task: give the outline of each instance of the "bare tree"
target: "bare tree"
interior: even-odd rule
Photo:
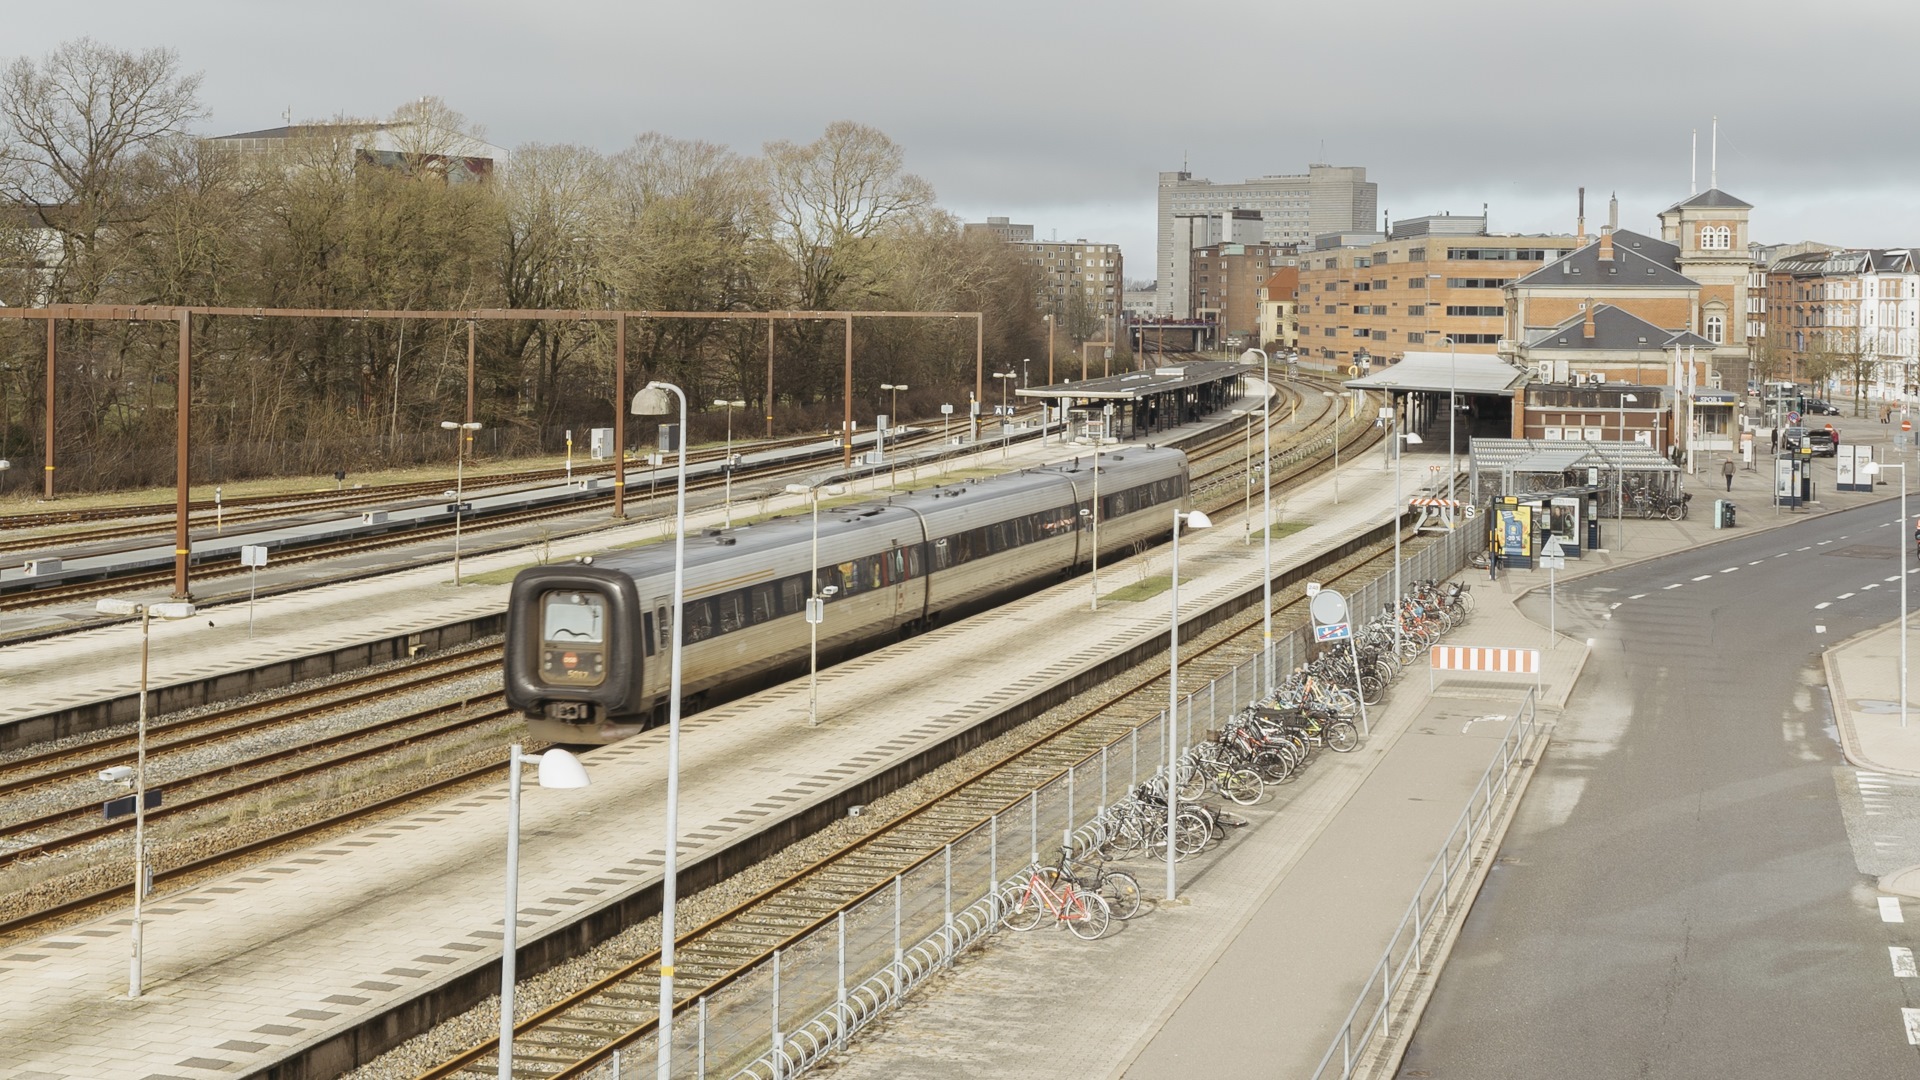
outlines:
[[[59,235],[63,254],[52,272],[51,290],[58,300],[89,301],[99,299],[111,272],[101,256],[102,235],[113,226],[138,219],[145,210],[132,193],[130,165],[170,137],[186,134],[187,125],[203,114],[197,96],[201,76],[179,72],[177,53],[163,47],[130,53],[84,38],[63,44],[39,61],[17,57],[0,76],[0,197],[32,210],[41,224]]]

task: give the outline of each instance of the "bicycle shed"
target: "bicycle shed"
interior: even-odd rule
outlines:
[[[1526,538],[1508,558],[1530,566],[1533,553],[1548,535],[1558,537],[1569,556],[1578,557],[1582,549],[1600,548],[1601,521],[1643,515],[1634,499],[1636,492],[1647,505],[1682,497],[1682,471],[1664,456],[1638,441],[1474,439],[1469,452],[1469,490],[1473,503],[1490,507],[1489,529],[1503,526],[1511,532],[1519,520],[1501,521],[1499,506],[1526,510],[1509,518],[1525,520],[1519,530]]]

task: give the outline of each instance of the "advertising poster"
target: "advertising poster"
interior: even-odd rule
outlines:
[[[1530,506],[1498,507],[1498,525],[1500,532],[1502,551],[1508,558],[1531,556],[1532,516]]]

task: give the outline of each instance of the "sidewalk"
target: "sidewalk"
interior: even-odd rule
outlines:
[[[1220,852],[1180,866],[1183,900],[1171,910],[1152,912],[1106,940],[1085,944],[1060,933],[1001,934],[958,964],[950,975],[882,1021],[820,1074],[852,1080],[908,1075],[933,1079],[1051,1077],[1062,1072],[1136,1080],[1238,1074],[1309,1076],[1368,977],[1531,684],[1523,678],[1481,674],[1444,677],[1429,695],[1425,673],[1415,668],[1393,688],[1363,749],[1343,760],[1327,754],[1299,781],[1248,815],[1256,823]],[[1682,522],[1634,519],[1602,522],[1606,550],[1588,552],[1556,577],[1567,580],[1897,495],[1890,486],[1870,494],[1834,492],[1832,462],[1817,462],[1820,504],[1797,513],[1772,507],[1770,457],[1763,455],[1725,491],[1717,459],[1686,479],[1698,511]],[[1448,640],[1449,645],[1549,646],[1547,631],[1518,612],[1518,600],[1548,583],[1547,571],[1518,569],[1489,584],[1484,571],[1466,571],[1477,601],[1476,614]],[[1564,637],[1545,651],[1541,718],[1550,726],[1574,689],[1587,654],[1585,645]],[[1741,511],[1734,531],[1714,530],[1710,506],[1716,497],[1732,498]],[[1897,697],[1897,681],[1883,655],[1874,674],[1894,684],[1851,692]],[[1144,891],[1157,896],[1165,889],[1157,867],[1136,866]],[[1920,776],[1920,752],[1909,763]]]
[[[1900,628],[1898,621],[1862,633],[1826,651],[1823,658],[1835,721],[1846,758],[1861,770],[1898,777],[1920,777],[1920,699],[1909,660],[1907,716],[1901,713]],[[1920,898],[1920,865],[1903,867],[1880,876],[1879,887],[1884,892]],[[1909,629],[1909,651],[1920,635]]]

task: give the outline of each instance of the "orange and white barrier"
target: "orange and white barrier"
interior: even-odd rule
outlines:
[[[1511,674],[1534,675],[1537,683],[1541,674],[1541,654],[1539,649],[1437,645],[1430,648],[1430,689],[1433,683],[1433,673],[1440,671],[1468,671]]]

